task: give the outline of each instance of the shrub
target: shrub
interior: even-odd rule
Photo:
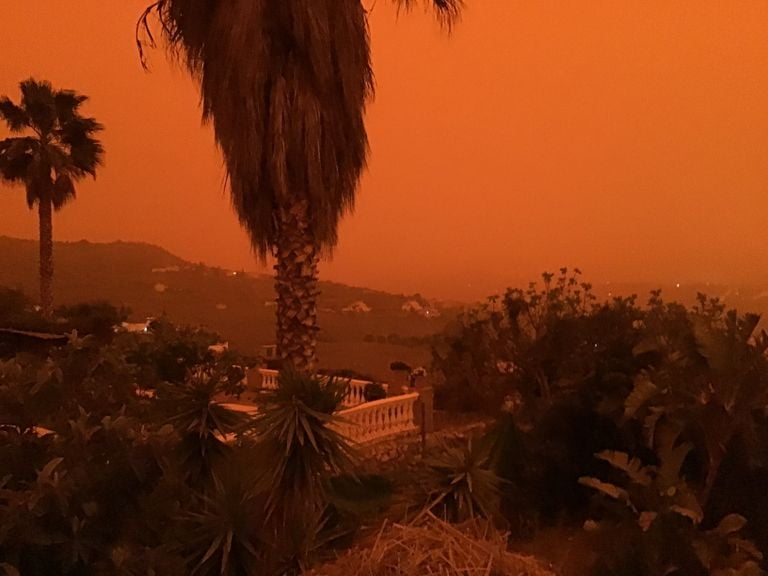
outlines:
[[[387,397],[387,393],[382,384],[376,382],[372,382],[365,385],[363,392],[364,398],[366,402],[382,399]]]

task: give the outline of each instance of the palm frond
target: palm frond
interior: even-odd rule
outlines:
[[[29,79],[20,83],[21,101],[19,106],[6,97],[0,98],[0,115],[13,131],[20,132],[26,127],[35,135],[3,140],[0,144],[0,178],[10,182],[21,182],[26,184],[27,202],[30,208],[45,194],[53,194],[53,206],[58,209],[75,196],[74,182],[88,175],[95,177],[96,169],[103,164],[104,147],[93,135],[104,127],[94,119],[80,115],[79,108],[88,98],[70,90],[55,90],[50,83]]]
[[[31,126],[33,126],[43,133],[49,133],[54,129],[57,118],[56,115],[55,94],[51,83],[44,81],[39,81],[32,78],[20,82],[21,98],[21,107],[25,110],[29,117]]]
[[[54,93],[54,104],[59,121],[65,123],[78,117],[77,112],[81,105],[88,100],[87,96],[75,92],[71,90],[59,90]]]
[[[29,137],[18,137],[16,138],[10,138],[0,141],[0,178],[12,183],[17,182],[22,182],[28,177],[31,165],[39,147],[39,143],[36,139]]]
[[[29,117],[23,108],[15,104],[7,97],[0,97],[0,116],[5,122],[12,133],[20,132],[28,126],[29,122]]]
[[[52,203],[55,210],[59,210],[71,200],[76,197],[76,191],[72,179],[69,175],[63,173],[58,175],[54,182],[52,198]]]
[[[426,9],[431,9],[434,13],[437,20],[446,30],[450,31],[459,19],[464,6],[464,0],[394,0],[398,8],[408,11],[421,1],[425,5]]]
[[[366,163],[368,144],[362,115],[373,90],[367,20],[359,0],[298,0],[294,2],[273,2],[269,0],[235,0],[226,5],[208,0],[160,0],[146,9],[137,28],[145,34],[151,30],[150,20],[158,21],[169,51],[184,62],[200,84],[204,120],[210,120],[227,165],[233,206],[250,236],[255,250],[264,258],[275,243],[279,233],[274,216],[276,209],[300,198],[308,201],[314,235],[326,249],[336,243],[338,218],[353,209],[356,184]]]

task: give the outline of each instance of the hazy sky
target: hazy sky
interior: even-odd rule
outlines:
[[[463,21],[449,38],[420,11],[399,18],[388,0],[377,0],[370,19],[378,93],[367,117],[372,150],[369,171],[361,182],[356,213],[344,221],[334,261],[321,267],[323,278],[378,288],[444,297],[480,297],[508,283],[535,278],[541,270],[580,265],[590,280],[766,281],[768,270],[768,1],[648,0],[641,1],[469,0]],[[77,201],[59,213],[53,225],[57,240],[139,240],[159,244],[185,258],[231,268],[256,269],[245,234],[240,230],[223,187],[223,168],[209,128],[201,128],[195,88],[182,71],[168,68],[162,50],[151,52],[152,74],[141,70],[134,42],[134,23],[148,0],[3,0],[0,93],[18,98],[17,82],[31,75],[92,96],[86,111],[104,123],[107,162],[96,181],[82,183]],[[37,218],[27,210],[22,190],[0,189],[0,234],[34,238]]]

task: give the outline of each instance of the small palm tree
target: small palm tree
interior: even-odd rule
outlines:
[[[27,203],[30,209],[37,206],[39,218],[40,256],[40,299],[43,312],[47,315],[52,310],[53,254],[52,211],[61,209],[76,193],[74,183],[88,175],[95,178],[96,168],[102,164],[103,146],[93,135],[103,128],[95,119],[80,115],[79,110],[88,97],[69,90],[55,90],[50,83],[29,79],[20,83],[21,100],[18,106],[7,97],[0,97],[0,117],[6,124],[10,132],[19,135],[0,140],[0,180],[12,184],[18,183],[25,185]]]

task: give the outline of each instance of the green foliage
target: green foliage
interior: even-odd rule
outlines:
[[[125,307],[119,309],[107,302],[100,301],[60,307],[55,310],[54,316],[58,318],[58,330],[69,332],[76,330],[79,335],[92,335],[103,342],[110,342],[114,336],[115,328],[127,319],[129,312]]]
[[[245,416],[225,409],[214,401],[226,384],[226,369],[214,361],[184,365],[188,377],[183,383],[159,382],[156,395],[137,394],[137,381],[145,366],[135,364],[137,340],[153,335],[122,334],[107,345],[91,335],[83,339],[72,333],[68,344],[51,350],[48,356],[22,354],[0,363],[0,533],[0,564],[6,572],[35,576],[54,574],[85,575],[155,573],[169,576],[214,572],[232,574],[261,574],[258,568],[242,571],[247,562],[245,550],[266,548],[259,536],[263,527],[252,513],[262,510],[265,496],[239,493],[241,486],[231,478],[242,478],[244,448],[224,444],[223,438],[242,429]],[[227,467],[236,462],[237,475]],[[236,512],[240,515],[228,519],[226,512]]]
[[[489,519],[497,519],[499,515],[499,503],[502,481],[490,467],[490,452],[486,443],[474,441],[470,437],[465,444],[455,445],[446,445],[439,456],[425,461],[432,473],[436,486],[424,511],[437,511],[443,516],[454,522],[460,522],[480,516]]]
[[[364,520],[386,508],[391,499],[393,487],[391,481],[384,476],[372,474],[366,474],[356,475],[345,474],[330,478],[329,487],[329,495],[331,504],[338,512],[352,516],[360,520]]]
[[[759,317],[730,311],[717,299],[699,295],[693,307],[664,301],[659,290],[652,292],[646,307],[637,307],[634,296],[598,303],[578,273],[562,269],[559,276],[545,274],[542,288],[532,284],[525,290],[515,289],[467,313],[446,334],[434,351],[437,378],[436,399],[443,407],[501,414],[489,440],[494,470],[507,481],[502,488],[502,510],[515,531],[528,532],[532,523],[563,520],[582,521],[586,514],[609,519],[610,526],[600,538],[608,544],[596,569],[599,574],[660,574],[675,564],[686,576],[730,569],[750,571],[757,557],[751,553],[738,557],[721,541],[711,561],[700,560],[691,542],[701,542],[718,520],[737,511],[749,520],[740,539],[752,538],[764,546],[763,528],[768,525],[768,502],[759,483],[768,476],[768,336],[758,329]],[[603,499],[587,499],[594,490],[604,495]]]
[[[387,397],[387,393],[382,384],[376,382],[372,382],[365,385],[363,392],[364,398],[366,402],[368,402],[383,399]]]
[[[233,450],[230,444],[231,437],[244,431],[251,418],[245,413],[233,411],[214,401],[222,394],[226,386],[225,377],[214,368],[195,368],[184,384],[164,384],[158,390],[157,398],[169,416],[167,422],[173,426],[180,438],[177,454],[178,464],[183,472],[183,478],[191,485],[203,490],[216,482],[216,472]]]
[[[730,514],[722,518],[715,528],[700,535],[693,543],[694,548],[699,559],[705,569],[713,576],[759,576],[764,574],[759,565],[763,558],[762,554],[750,541],[740,537],[739,533],[746,524],[746,518],[737,514]]]
[[[181,513],[178,531],[178,548],[187,560],[191,575],[212,576],[236,576],[262,573],[266,546],[262,529],[264,510],[264,497],[254,489],[253,470],[246,466],[253,463],[251,459],[234,459],[224,467],[221,475],[214,478],[213,490],[195,499],[192,508]]]
[[[277,389],[263,397],[259,414],[254,421],[253,428],[259,452],[264,455],[265,463],[259,483],[269,495],[267,512],[271,515],[277,512],[281,522],[289,523],[293,514],[324,509],[327,503],[326,483],[331,476],[352,472],[355,459],[346,441],[332,426],[337,418],[334,414],[341,405],[347,391],[346,385],[339,379],[314,376],[283,369],[279,376]]]
[[[557,397],[576,391],[598,378],[603,381],[614,380],[613,387],[632,385],[623,375],[633,371],[637,362],[631,354],[638,337],[636,322],[641,315],[632,298],[617,298],[607,303],[597,305],[590,284],[580,281],[580,271],[562,268],[558,277],[544,273],[542,288],[533,283],[525,290],[509,288],[500,305],[493,301],[467,312],[447,332],[443,343],[434,347],[434,366],[440,378],[436,391],[436,400],[447,407],[495,413],[506,395],[515,389],[521,393],[529,410],[547,409]]]
[[[606,451],[596,455],[598,459],[608,463],[625,478],[619,483],[606,482],[592,477],[581,478],[580,483],[623,505],[619,510],[613,509],[614,522],[619,521],[622,529],[613,532],[610,527],[602,533],[602,538],[622,542],[610,553],[600,558],[596,567],[596,575],[610,569],[613,574],[626,560],[630,549],[634,550],[633,564],[637,574],[704,574],[723,576],[727,574],[760,575],[764,574],[759,565],[763,557],[755,545],[740,534],[747,520],[738,514],[724,516],[714,529],[703,531],[700,526],[704,518],[704,512],[695,494],[681,474],[683,462],[691,448],[690,444],[676,442],[677,434],[664,432],[665,439],[659,446],[659,465],[643,465],[638,459],[621,452]],[[631,521],[627,521],[626,512],[630,514]]]
[[[699,295],[697,306],[676,322],[680,329],[670,337],[654,331],[639,345],[643,354],[654,354],[662,360],[637,375],[633,391],[625,401],[625,417],[642,423],[644,439],[652,448],[658,427],[665,424],[677,427],[695,443],[704,463],[700,466],[704,480],[700,496],[705,503],[716,483],[720,467],[732,441],[737,438],[748,440],[756,437],[757,429],[766,423],[760,409],[768,406],[768,360],[765,355],[768,345],[768,337],[764,331],[756,332],[759,317],[751,314],[740,316],[734,311],[726,312],[718,300]],[[665,315],[680,314],[656,297],[649,313],[649,326]]]

